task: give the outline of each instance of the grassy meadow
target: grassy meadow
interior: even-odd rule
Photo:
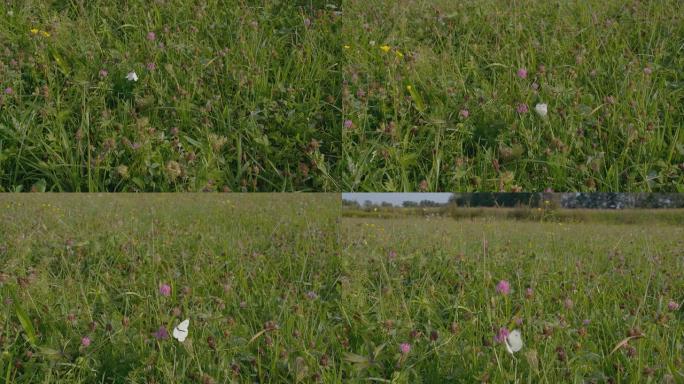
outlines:
[[[578,1],[488,0],[466,1],[434,0],[349,0],[344,3],[343,45],[343,191],[514,191],[684,191],[684,61],[681,44],[684,39],[684,3],[676,0],[640,1]]]
[[[387,219],[348,217],[342,220],[342,242],[352,293],[349,298],[347,315],[355,320],[350,337],[359,378],[378,377],[403,382],[579,383],[676,383],[684,380],[684,271],[681,255],[684,227],[665,224],[640,225],[517,221],[494,217],[479,217],[463,220],[441,217],[405,217]],[[497,337],[503,329],[521,331],[524,347],[511,355]],[[399,354],[400,344],[409,345],[408,353]]]
[[[341,144],[340,92],[341,74],[337,64],[342,50],[338,35],[340,5],[335,1],[286,0],[252,1],[239,0],[194,2],[170,0],[110,2],[106,1],[31,0],[0,2],[0,164],[0,191],[189,191],[212,190],[251,191],[339,191],[337,173]]]
[[[284,382],[341,381],[340,338],[346,325],[339,303],[341,295],[338,236],[339,196],[320,194],[313,196],[282,194],[222,195],[49,195],[0,196],[0,318],[0,383],[167,383]],[[183,319],[190,319],[189,336],[182,344],[172,337],[172,331]]]
[[[175,194],[121,195],[94,194],[88,195],[0,195],[0,383],[60,382],[65,383],[181,382],[196,383],[388,382],[401,383],[480,382],[675,383],[684,380],[684,267],[681,255],[684,227],[663,222],[636,225],[597,221],[580,223],[522,220],[493,216],[463,218],[407,215],[390,218],[343,216],[339,195],[252,194],[220,195]],[[513,355],[495,338],[504,330],[520,329],[524,346]],[[190,320],[187,339],[180,343],[172,332],[185,318]]]

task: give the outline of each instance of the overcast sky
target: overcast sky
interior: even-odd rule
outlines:
[[[423,200],[428,200],[441,203],[447,202],[452,193],[342,193],[342,199],[356,201],[362,205],[367,199],[375,203],[388,202],[397,205],[401,205],[402,202],[407,201],[412,201],[419,202]]]

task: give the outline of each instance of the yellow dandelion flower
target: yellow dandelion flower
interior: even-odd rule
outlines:
[[[39,29],[35,28],[31,29],[30,32],[34,35],[35,35],[39,33]]]
[[[390,51],[391,47],[387,45],[384,45],[380,47],[381,50],[386,53]]]
[[[50,33],[46,31],[41,31],[41,34],[45,37],[50,37]]]
[[[348,45],[344,45],[343,48],[345,49],[349,49],[352,48]]]

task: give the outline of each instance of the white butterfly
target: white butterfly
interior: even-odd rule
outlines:
[[[505,344],[508,352],[512,354],[521,350],[523,346],[523,342],[521,336],[521,332],[518,330],[513,330],[508,335],[505,340]],[[174,335],[175,337],[175,332]]]
[[[548,108],[547,104],[543,103],[542,103],[535,105],[535,110],[538,115],[545,118],[548,112]]]
[[[138,75],[135,73],[137,72],[132,71],[127,74],[126,79],[130,81],[137,82],[138,80]]]
[[[173,333],[173,337],[179,341],[180,342],[184,342],[184,341],[188,335],[189,319],[186,319],[174,328]]]

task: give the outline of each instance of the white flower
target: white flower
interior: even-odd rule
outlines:
[[[535,110],[538,115],[542,117],[544,117],[546,116],[548,112],[548,108],[547,104],[543,103],[542,103],[535,105]]]
[[[137,82],[138,78],[137,74],[133,71],[127,74],[126,77],[127,80]]]

